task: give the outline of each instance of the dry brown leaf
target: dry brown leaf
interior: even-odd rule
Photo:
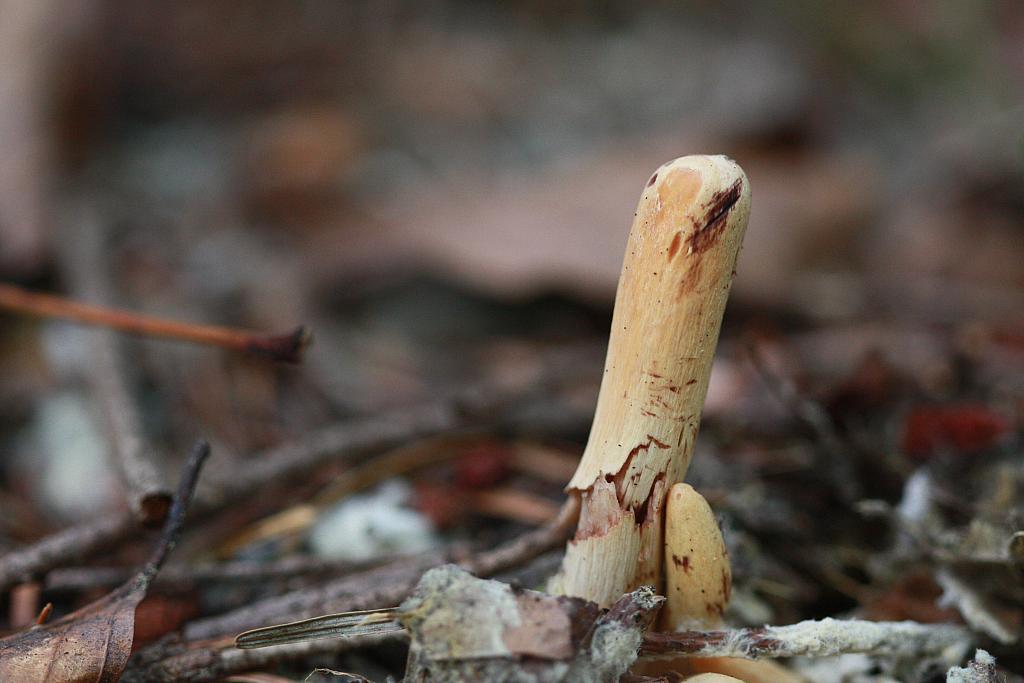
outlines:
[[[501,297],[531,296],[552,288],[592,301],[610,302],[618,280],[626,237],[639,192],[655,168],[671,157],[703,150],[731,151],[727,141],[694,128],[669,135],[645,136],[554,167],[495,179],[484,174],[459,176],[446,192],[433,185],[403,195],[389,194],[364,207],[371,223],[361,214],[345,224],[345,229],[326,233],[311,242],[306,273],[333,282],[339,272],[352,273],[383,269],[426,270],[459,280]],[[741,300],[776,305],[790,301],[797,295],[807,298],[803,277],[809,272],[849,270],[860,217],[874,210],[871,180],[878,174],[867,162],[833,154],[810,155],[798,161],[782,161],[753,154],[737,154],[757,195],[743,249],[759,257],[742,261],[733,288]]]
[[[134,635],[135,611],[176,541],[203,462],[209,453],[209,446],[201,441],[194,448],[185,467],[173,505],[159,543],[148,563],[133,579],[100,599],[54,622],[19,632],[0,640],[0,679],[6,683],[65,683],[118,681],[131,652]]]

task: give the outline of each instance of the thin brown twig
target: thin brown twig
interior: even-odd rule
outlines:
[[[186,515],[193,498],[201,469],[210,453],[210,447],[207,442],[200,440],[192,448],[185,465],[164,526],[161,532],[161,538],[144,568],[140,571],[140,577],[144,577],[147,583],[155,577],[173,550],[179,539]]]
[[[25,547],[0,555],[0,590],[5,590],[14,584],[34,577],[63,564],[79,562],[97,553],[115,546],[139,530],[134,515],[123,513],[104,517],[77,525],[53,534]]]
[[[88,337],[90,361],[84,370],[105,417],[113,464],[121,478],[130,507],[144,525],[156,528],[162,524],[170,508],[173,486],[162,466],[159,455],[147,441],[143,427],[143,418],[136,399],[132,370],[124,340],[113,331],[106,329]],[[117,290],[104,247],[107,235],[100,221],[87,211],[82,211],[79,223],[68,227],[58,253],[58,260],[72,290],[78,294],[99,301],[113,301]]]
[[[303,325],[286,334],[270,335],[246,330],[169,320],[72,300],[49,294],[29,291],[10,284],[0,283],[0,308],[36,317],[57,318],[144,336],[179,340],[194,343],[216,346],[237,352],[258,355],[274,361],[293,363],[300,363],[304,351],[312,341],[312,333]]]
[[[159,455],[149,443],[144,433],[142,416],[130,378],[131,373],[122,340],[108,330],[90,339],[92,347],[92,361],[88,369],[89,378],[104,415],[114,460],[124,486],[129,504],[144,526],[158,527],[165,519],[171,504],[171,484],[159,461]]]

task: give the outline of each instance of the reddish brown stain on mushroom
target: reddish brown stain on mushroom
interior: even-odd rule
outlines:
[[[690,559],[690,555],[686,555],[681,558],[677,555],[673,553],[672,558],[673,562],[677,567],[682,568],[684,572],[689,573],[692,568]]]
[[[655,183],[658,177],[658,173],[656,172],[655,172],[648,181],[646,186],[649,187]]]
[[[659,448],[664,449],[671,447],[668,444],[661,441],[648,434],[648,438],[649,438],[651,443],[652,443]]]
[[[691,379],[686,382],[686,386],[689,386],[694,384],[698,381],[695,378],[693,379]]]
[[[716,192],[711,198],[701,218],[695,220],[694,230],[687,238],[687,246],[693,254],[700,254],[706,251],[717,243],[727,222],[728,216],[731,210],[739,201],[742,191],[742,180],[737,180],[729,188]]]
[[[671,261],[678,252],[681,244],[682,236],[682,232],[677,232],[673,238],[670,244],[668,251],[668,260]]]
[[[724,613],[724,606],[718,603],[707,603],[705,607],[707,614],[716,616],[721,618]]]
[[[694,289],[701,280],[703,268],[703,261],[699,254],[696,258],[688,260],[688,268],[685,276],[680,284],[679,295],[682,296]]]

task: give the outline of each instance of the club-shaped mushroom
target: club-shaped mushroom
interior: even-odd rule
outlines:
[[[679,158],[660,167],[645,185],[631,229],[617,293],[605,369],[592,428],[581,462],[568,486],[569,494],[580,498],[580,517],[574,538],[568,544],[562,568],[550,585],[551,591],[582,597],[607,606],[626,592],[646,583],[663,592],[664,501],[670,488],[683,479],[692,456],[721,323],[750,209],[750,188],[741,167],[727,157],[698,155]]]

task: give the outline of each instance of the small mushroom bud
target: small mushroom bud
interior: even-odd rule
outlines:
[[[714,658],[690,658],[685,662],[679,662],[681,669],[688,671],[715,672],[701,674],[722,676],[727,680],[740,680],[746,683],[811,683],[805,678],[787,669],[781,664],[770,659],[752,660],[718,657]]]
[[[720,625],[731,594],[731,568],[726,548],[715,517],[707,501],[687,483],[677,483],[669,490],[666,506],[665,546],[665,587],[667,602],[662,612],[663,627],[670,630],[714,628]]]

